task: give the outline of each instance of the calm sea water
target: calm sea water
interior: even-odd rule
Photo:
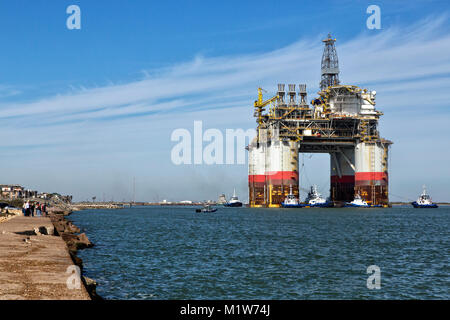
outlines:
[[[103,297],[109,299],[450,299],[449,248],[450,207],[435,209],[394,208],[390,209],[274,209],[220,208],[216,213],[206,214],[195,213],[194,207],[137,207],[123,210],[88,210],[75,213],[70,217],[95,244],[94,248],[80,251],[79,256],[84,260],[85,274],[100,283],[96,291]],[[367,268],[372,264],[381,268],[381,290],[367,289]]]

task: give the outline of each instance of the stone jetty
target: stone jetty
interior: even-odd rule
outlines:
[[[76,265],[81,266],[81,260],[74,255],[78,249],[93,246],[84,234],[79,235],[79,229],[61,216],[53,215],[49,217],[25,217],[21,216],[3,217],[0,221],[0,299],[7,300],[35,300],[39,299],[52,300],[90,300],[95,294],[95,282],[81,276],[76,271]]]

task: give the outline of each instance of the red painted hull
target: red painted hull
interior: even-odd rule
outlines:
[[[388,205],[389,202],[388,197],[388,174],[384,172],[357,172],[355,175],[355,192],[359,193],[364,200],[368,203],[372,205]]]
[[[357,172],[355,175],[355,185],[357,186],[372,185],[379,185],[384,186],[388,184],[388,174],[384,172]]]
[[[294,195],[298,196],[298,172],[294,171],[277,171],[275,172],[269,172],[264,175],[249,175],[248,178],[250,195],[249,196],[251,203],[260,204],[268,203],[269,199],[271,198],[273,204],[281,204],[289,192],[292,185],[292,191]],[[271,188],[272,194],[268,195]]]

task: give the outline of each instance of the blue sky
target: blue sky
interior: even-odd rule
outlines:
[[[170,162],[171,132],[177,128],[193,129],[193,120],[202,120],[205,128],[253,128],[252,105],[258,85],[273,93],[278,82],[307,83],[310,100],[317,90],[320,77],[321,40],[329,31],[338,39],[337,48],[341,66],[341,80],[346,83],[360,85],[377,91],[377,108],[386,113],[381,122],[381,135],[394,141],[391,153],[391,200],[415,199],[423,184],[427,184],[435,200],[450,200],[449,133],[450,43],[448,15],[450,7],[447,1],[237,1],[182,1],[169,3],[152,1],[20,1],[0,2],[0,26],[2,42],[0,53],[0,115],[2,126],[0,169],[1,183],[17,183],[34,189],[70,193],[79,201],[95,196],[118,200],[131,199],[132,179],[136,176],[137,200],[216,199],[221,192],[230,194],[235,186],[242,198],[246,200],[247,166],[175,166]],[[324,194],[328,191],[329,155],[305,156],[302,184],[317,183]],[[66,9],[71,3],[81,7],[82,30],[66,29]],[[381,30],[368,30],[366,9],[371,3],[381,7]]]

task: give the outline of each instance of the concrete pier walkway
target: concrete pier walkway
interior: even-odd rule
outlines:
[[[74,278],[74,274],[68,273],[68,267],[74,265],[65,243],[60,236],[48,235],[44,233],[52,233],[53,225],[49,218],[43,217],[27,217],[17,216],[0,223],[0,299],[7,300],[17,299],[22,300],[48,299],[53,300],[89,300],[90,298],[83,284],[78,288],[70,289],[67,284],[68,277]]]

